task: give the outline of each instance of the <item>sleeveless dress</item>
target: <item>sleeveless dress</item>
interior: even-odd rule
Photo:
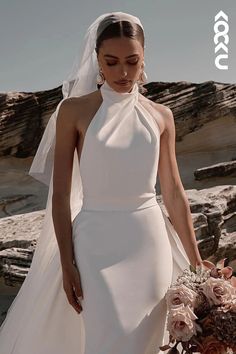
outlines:
[[[160,130],[152,115],[140,104],[138,87],[136,83],[130,93],[118,93],[106,81],[100,88],[103,101],[88,127],[85,136],[79,165],[83,191],[83,204],[72,223],[72,237],[76,264],[80,272],[84,298],[81,302],[83,309],[79,315],[69,304],[62,286],[61,272],[57,272],[57,277],[53,279],[48,268],[48,274],[41,278],[38,287],[36,309],[31,310],[31,320],[23,323],[24,331],[19,332],[12,344],[9,334],[17,315],[17,306],[10,311],[0,331],[0,354],[155,354],[160,353],[159,347],[167,337],[166,327],[166,305],[164,296],[171,283],[183,269],[188,266],[188,259],[179,238],[169,220],[157,202],[155,189],[160,151]],[[58,254],[49,266],[60,269],[60,262]],[[17,318],[19,327],[21,320]]]

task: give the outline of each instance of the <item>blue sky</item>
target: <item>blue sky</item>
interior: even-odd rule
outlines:
[[[101,0],[97,1],[85,0],[47,0],[0,0],[0,92],[15,91],[34,91],[51,89],[61,84],[63,80],[67,77],[75,58],[79,54],[84,35],[89,25],[101,14],[113,11],[120,11],[127,12],[139,17],[145,29],[146,44],[145,55],[146,72],[148,76],[148,82],[155,81],[183,81],[202,82],[208,80],[223,82],[236,83],[236,0],[227,0],[223,1],[215,0],[150,0],[146,1],[140,0]],[[215,55],[214,51],[215,45],[213,40],[214,34],[214,16],[222,9],[229,17],[229,21],[228,70],[218,70],[214,64]]]

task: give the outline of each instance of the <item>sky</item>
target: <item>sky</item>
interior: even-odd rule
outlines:
[[[210,80],[227,83],[236,83],[236,0],[146,0],[101,0],[97,1],[87,0],[0,0],[0,92],[21,91],[29,92],[52,89],[60,85],[67,77],[75,59],[80,55],[84,36],[88,27],[96,18],[104,13],[115,11],[126,12],[138,17],[144,26],[146,46],[145,51],[145,69],[149,82],[157,81],[188,81],[199,83]],[[224,20],[226,24],[219,27],[221,33],[228,23],[227,35],[230,37],[227,46],[229,56],[220,63],[228,65],[228,70],[217,69],[215,65],[215,57],[219,54],[225,53],[222,48],[215,54],[214,32],[215,16],[221,9],[228,17],[228,21]],[[220,42],[224,42],[224,37],[220,36]]]

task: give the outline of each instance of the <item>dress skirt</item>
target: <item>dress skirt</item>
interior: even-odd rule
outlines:
[[[159,346],[162,345],[166,316],[166,307],[164,296],[167,289],[171,282],[173,269],[171,247],[159,203],[151,206],[132,210],[81,210],[73,221],[73,237],[75,260],[80,273],[84,298],[81,302],[83,309],[81,313],[84,321],[85,333],[85,354],[155,354],[159,352]]]

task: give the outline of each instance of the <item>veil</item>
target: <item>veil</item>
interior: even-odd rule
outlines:
[[[58,288],[62,284],[57,280],[62,278],[62,274],[58,246],[53,224],[52,213],[53,175],[53,166],[55,142],[56,125],[56,121],[59,109],[62,102],[69,97],[74,96],[81,96],[89,93],[97,89],[96,77],[99,70],[95,48],[96,38],[98,34],[98,28],[101,33],[110,23],[125,20],[139,24],[144,29],[138,17],[122,12],[113,12],[101,15],[90,25],[85,35],[83,45],[82,55],[80,60],[76,59],[67,78],[63,83],[62,88],[63,96],[49,120],[39,145],[28,174],[49,187],[45,213],[41,232],[38,239],[29,271],[17,295],[8,310],[7,315],[0,328],[0,347],[8,348],[3,352],[6,354],[11,354],[20,339],[24,326],[19,326],[19,321],[24,324],[34,320],[33,314],[35,314],[35,304],[43,304],[42,296],[50,296],[46,293],[50,290],[50,294],[57,294]],[[72,223],[82,206],[83,200],[83,191],[78,159],[77,152],[75,148],[74,156],[70,199],[71,213],[71,219]],[[166,215],[163,213],[173,250],[175,276],[189,264],[183,248],[173,227]],[[103,21],[103,28],[98,27],[100,22],[109,16],[108,22]]]

